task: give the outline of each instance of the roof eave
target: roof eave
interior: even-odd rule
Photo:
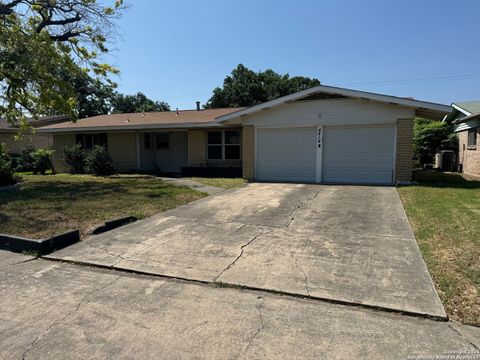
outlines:
[[[205,128],[224,127],[225,125],[212,121],[213,122],[197,123],[191,123],[169,124],[144,124],[132,125],[120,126],[116,125],[108,126],[88,126],[76,127],[74,126],[66,128],[50,128],[46,127],[42,128],[37,128],[36,131],[40,133],[60,133],[81,132],[104,131],[136,131],[143,130],[166,129],[178,129],[201,128]]]

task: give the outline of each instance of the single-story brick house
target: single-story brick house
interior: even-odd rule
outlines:
[[[49,116],[47,117],[43,117],[37,120],[30,119],[29,123],[32,128],[25,130],[20,130],[19,124],[11,124],[6,121],[6,119],[0,118],[0,142],[6,145],[10,154],[17,155],[28,145],[32,145],[36,148],[49,148],[53,146],[53,136],[48,133],[37,133],[36,128],[58,123],[69,120],[64,116]],[[21,135],[18,139],[17,135]]]
[[[62,169],[62,150],[64,146],[79,143],[89,149],[95,144],[103,144],[107,146],[119,171],[160,169],[165,172],[181,172],[182,168],[239,168],[245,179],[263,181],[335,183],[390,184],[411,179],[413,122],[415,115],[440,120],[452,110],[449,106],[416,100],[322,85],[247,108],[179,111],[96,116],[72,122],[43,127],[40,131],[53,134],[53,141],[56,152],[55,163],[57,170]]]
[[[459,147],[458,162],[461,166],[462,172],[472,175],[480,176],[480,101],[471,101],[467,102],[452,103],[453,112],[448,116],[453,119],[453,123],[455,126],[455,131],[458,135],[459,143]]]

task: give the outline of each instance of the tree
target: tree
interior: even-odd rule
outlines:
[[[139,91],[136,95],[129,95],[117,94],[113,100],[113,104],[112,113],[130,113],[141,112],[164,111],[170,111],[170,106],[166,102],[160,101],[154,101],[148,98],[148,97]]]
[[[213,90],[213,94],[205,106],[205,108],[237,107],[242,106],[248,107],[299,91],[320,85],[320,80],[301,76],[291,77],[287,74],[282,75],[277,73],[270,69],[257,73],[249,69],[240,63],[224,80],[222,88],[218,87]]]
[[[420,118],[416,118],[414,125],[414,137],[413,141],[414,149],[414,160],[417,166],[423,167],[428,164],[432,164],[436,152],[440,150],[458,150],[458,141],[456,136],[453,131],[453,125],[447,123]]]
[[[2,26],[0,33],[0,115],[12,123],[19,121],[25,124],[25,118],[27,114],[34,117],[53,112],[65,114],[75,118],[79,115],[77,99],[74,85],[66,79],[59,69],[75,78],[90,74],[102,82],[107,75],[119,71],[109,65],[99,62],[100,55],[107,52],[107,39],[113,39],[115,34],[114,21],[124,7],[121,0],[107,0],[103,1],[91,0],[9,0],[8,2],[0,1],[0,19]],[[103,5],[106,1],[110,1],[110,6]]]

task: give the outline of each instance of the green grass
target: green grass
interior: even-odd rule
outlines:
[[[107,220],[130,215],[142,218],[164,211],[200,198],[206,195],[184,187],[178,187],[164,182],[154,177],[146,177],[124,176],[104,178],[87,175],[33,175],[21,174],[24,181],[20,188],[0,192],[0,233],[4,233],[34,238],[43,238],[71,229],[80,229],[83,236],[87,235],[97,226]]]
[[[246,184],[248,182],[247,181],[241,178],[210,178],[194,177],[190,178],[190,179],[201,183],[205,185],[218,187],[222,188],[229,189],[240,187]]]
[[[449,316],[453,319],[469,324],[480,326],[480,181],[467,180],[457,174],[445,174],[433,172],[417,172],[414,177],[419,184],[415,186],[403,187],[398,188],[399,193],[423,255],[443,303]]]

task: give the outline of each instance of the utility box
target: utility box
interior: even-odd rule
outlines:
[[[443,150],[438,152],[437,152],[435,156],[435,168],[436,168],[442,171],[449,172],[454,171],[455,158],[455,154],[453,150]]]

